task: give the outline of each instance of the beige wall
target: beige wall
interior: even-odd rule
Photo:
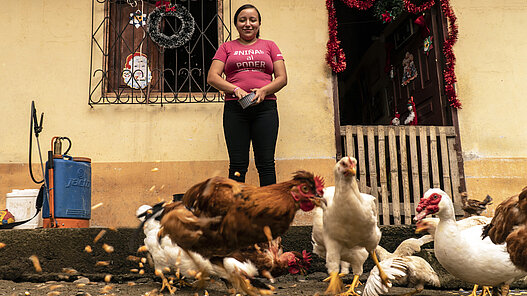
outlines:
[[[51,136],[69,136],[73,142],[72,155],[90,157],[93,161],[92,204],[103,202],[103,206],[93,212],[92,225],[111,226],[135,226],[134,212],[139,205],[165,199],[218,171],[225,175],[227,167],[227,157],[221,126],[222,104],[200,104],[160,106],[88,106],[91,23],[91,1],[3,0],[1,12],[3,41],[0,45],[2,71],[0,101],[0,209],[5,205],[5,194],[13,189],[36,188],[29,178],[27,159],[30,101],[36,100],[38,112],[45,112],[44,130],[40,137],[43,152],[48,150]],[[496,199],[495,205],[505,197],[518,192],[527,182],[527,139],[524,95],[527,91],[527,57],[523,53],[527,52],[527,3],[523,0],[450,0],[459,21],[459,40],[454,49],[457,59],[458,92],[464,108],[458,111],[468,190],[471,197],[481,199],[488,193]],[[281,124],[276,154],[279,181],[287,179],[294,170],[302,168],[315,171],[332,183],[331,167],[334,162],[333,110],[330,72],[324,61],[327,36],[327,14],[324,1],[280,0],[232,1],[234,11],[241,3],[255,3],[262,15],[262,38],[274,40],[283,52],[289,76],[289,85],[277,94]],[[256,173],[252,164],[247,182],[257,184]],[[159,172],[151,172],[152,167],[159,167]],[[35,147],[33,161],[38,161]]]
[[[479,1],[461,0],[451,0],[459,23],[459,39],[454,48],[457,60],[456,72],[458,80],[459,97],[464,106],[459,112],[462,146],[464,154],[468,191],[472,198],[483,199],[488,193],[496,199],[493,208],[504,198],[518,193],[527,183],[527,117],[524,113],[527,108],[525,97],[527,91],[527,33],[527,2],[523,0],[506,0],[502,1],[486,0]]]
[[[135,209],[142,204],[170,198],[173,193],[182,192],[189,186],[208,177],[216,171],[225,176],[228,163],[222,128],[222,104],[184,104],[164,106],[95,106],[91,109],[88,104],[90,61],[91,15],[91,1],[4,0],[1,12],[3,41],[0,45],[2,72],[0,82],[2,86],[0,116],[2,151],[0,155],[0,209],[5,205],[5,195],[13,189],[38,188],[32,183],[27,168],[30,101],[35,100],[38,112],[45,112],[44,127],[40,139],[43,152],[49,150],[52,136],[68,136],[74,142],[70,155],[92,158],[92,204],[103,202],[103,206],[93,212],[92,225],[130,226],[137,223],[134,217]],[[279,182],[285,180],[297,169],[309,169],[330,179],[335,155],[331,74],[324,61],[327,36],[327,18],[324,1],[274,1],[252,1],[260,10],[263,17],[262,37],[276,42],[284,54],[289,78],[289,84],[277,94],[280,118],[280,128],[276,155]],[[252,164],[247,181],[257,185],[257,175]],[[95,17],[99,20],[103,11],[98,9]],[[239,6],[239,1],[232,1],[234,10]],[[161,168],[157,173],[150,172],[153,167]],[[33,161],[38,161],[35,145]],[[96,61],[101,64],[102,58],[96,55]],[[155,185],[156,189],[149,191]]]

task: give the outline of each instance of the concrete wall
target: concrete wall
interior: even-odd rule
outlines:
[[[527,2],[522,0],[506,0],[502,1],[486,0],[479,1],[459,0],[450,0],[458,18],[459,30],[459,39],[454,48],[457,60],[456,72],[458,80],[458,93],[463,106],[459,113],[462,147],[464,152],[465,168],[468,192],[472,198],[483,199],[488,193],[496,200],[489,214],[506,197],[519,193],[527,183],[527,118],[525,114],[527,102],[524,98],[527,91],[527,55],[527,39]]]
[[[0,102],[0,209],[5,205],[5,195],[13,189],[36,188],[30,179],[27,166],[30,101],[36,100],[38,112],[45,112],[44,129],[40,137],[42,151],[48,151],[52,136],[69,136],[73,142],[72,155],[92,158],[92,204],[103,202],[103,206],[92,212],[92,226],[135,226],[134,211],[139,205],[165,199],[216,172],[225,175],[228,163],[221,125],[222,104],[200,104],[160,106],[88,106],[91,23],[91,1],[4,0],[0,14],[3,24],[0,48],[2,68]],[[527,93],[526,51],[527,4],[524,0],[482,1],[450,0],[459,23],[459,40],[454,49],[457,59],[458,92],[464,107],[458,112],[469,196],[482,200],[487,193],[495,198],[495,206],[504,198],[518,192],[527,184],[527,133],[524,128],[527,120],[523,113],[527,106],[522,94]],[[256,4],[262,15],[262,38],[274,40],[283,52],[289,76],[289,85],[277,94],[281,124],[276,156],[279,182],[287,179],[296,169],[309,169],[325,177],[332,184],[331,170],[335,156],[331,74],[324,60],[327,37],[327,14],[324,1],[282,0],[233,1],[233,9],[246,2]],[[257,185],[257,175],[252,163],[247,182]],[[37,149],[34,145],[33,160],[37,173]],[[100,19],[103,11],[98,9],[95,16]]]
[[[173,193],[183,192],[190,186],[209,177],[217,171],[221,175],[227,175],[228,159],[222,128],[223,104],[184,104],[164,106],[97,106],[90,108],[88,101],[90,71],[91,1],[4,0],[0,14],[3,24],[0,51],[2,55],[0,82],[3,88],[0,94],[0,141],[2,148],[0,155],[0,208],[4,207],[6,194],[13,189],[38,188],[30,179],[27,165],[30,101],[35,100],[38,112],[45,112],[44,129],[40,136],[40,143],[43,153],[50,149],[50,141],[53,136],[67,136],[73,141],[71,155],[92,158],[92,204],[103,202],[103,206],[92,212],[91,225],[96,226],[133,226],[137,224],[134,214],[139,205],[169,199]],[[307,169],[323,176],[331,182],[335,154],[331,73],[324,60],[327,35],[327,16],[324,1],[252,1],[259,9],[263,17],[262,38],[274,40],[283,52],[289,77],[289,84],[277,94],[280,119],[280,128],[276,154],[278,181],[285,181],[297,169]],[[33,160],[37,178],[41,178],[38,162],[38,151],[34,142]],[[256,171],[251,163],[247,182],[258,185]],[[98,24],[104,13],[100,7],[94,14]],[[242,1],[232,1],[233,13]],[[96,63],[102,64],[102,57],[95,55]],[[292,16],[300,16],[292,21]]]

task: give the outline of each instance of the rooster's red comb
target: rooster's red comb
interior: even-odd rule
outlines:
[[[319,176],[315,176],[314,178],[315,184],[316,189],[318,193],[322,195],[323,194],[324,184],[325,179]]]

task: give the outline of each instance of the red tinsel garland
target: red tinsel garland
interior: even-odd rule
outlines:
[[[340,42],[337,36],[337,25],[336,12],[334,6],[333,0],[326,0],[326,5],[328,12],[329,39],[327,43],[327,50],[326,59],[327,63],[331,66],[332,70],[337,73],[344,71],[346,69],[346,65],[345,54],[342,48],[339,46]]]
[[[337,24],[336,13],[334,5],[334,0],[326,0],[326,5],[328,12],[329,39],[327,43],[327,50],[326,59],[327,63],[331,66],[332,70],[337,73],[344,71],[346,68],[346,59],[345,54],[342,48],[340,48],[340,42],[337,35]],[[368,9],[373,5],[375,0],[342,0],[345,4],[351,8],[356,8],[362,10]]]
[[[428,2],[423,3],[421,6],[417,6],[414,4],[409,0],[403,0],[404,2],[405,7],[408,12],[416,14],[421,13],[426,10],[430,9],[435,3],[435,0],[432,0]]]
[[[443,70],[445,85],[445,92],[449,99],[450,105],[455,108],[461,108],[461,103],[457,97],[455,86],[457,79],[454,71],[456,59],[452,49],[458,38],[458,27],[456,23],[457,19],[450,5],[449,0],[441,0],[441,7],[449,22],[448,38],[443,45],[443,53],[446,59],[444,72]],[[344,71],[346,68],[345,52],[340,47],[340,42],[337,36],[337,24],[336,13],[334,5],[334,0],[326,0],[326,5],[328,12],[329,39],[327,43],[327,49],[326,60],[334,72],[338,73]],[[407,11],[411,13],[417,14],[429,9],[435,4],[435,0],[428,1],[419,6],[417,6],[408,0],[403,0]],[[368,9],[373,5],[375,0],[342,0],[348,7],[364,10]]]
[[[374,4],[375,0],[342,0],[348,7],[352,8],[356,8],[361,10],[365,10],[370,8]]]
[[[457,97],[457,93],[455,87],[457,81],[456,76],[454,71],[456,59],[452,49],[458,38],[458,27],[456,21],[457,19],[450,5],[449,0],[441,0],[441,7],[449,22],[448,36],[447,40],[443,43],[443,53],[446,60],[445,64],[446,66],[443,72],[444,76],[445,84],[445,91],[449,99],[450,105],[455,108],[461,108],[461,103]]]

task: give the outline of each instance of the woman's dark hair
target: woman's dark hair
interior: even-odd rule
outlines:
[[[258,15],[258,20],[261,24],[261,16],[259,11],[254,5],[250,4],[245,4],[238,8],[234,15],[234,21],[235,25],[236,25],[240,12],[246,9],[250,9],[251,8],[256,10]],[[259,38],[260,34],[260,33],[258,30],[256,37],[257,38]]]

